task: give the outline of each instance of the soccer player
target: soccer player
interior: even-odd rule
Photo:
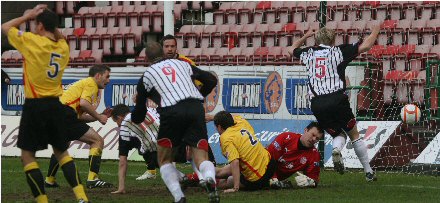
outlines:
[[[98,121],[102,124],[105,125],[108,119],[107,115],[97,113],[95,107],[98,105],[99,89],[104,89],[109,82],[110,74],[110,67],[103,65],[94,65],[89,70],[89,77],[78,81],[74,83],[66,90],[65,90],[59,100],[65,105],[65,109],[67,116],[68,141],[78,140],[90,145],[89,160],[89,172],[86,184],[87,188],[97,188],[95,187],[106,188],[111,187],[114,185],[103,180],[99,179],[98,175],[100,167],[102,151],[104,144],[103,138],[92,128],[85,123],[90,122]],[[45,183],[46,187],[58,187],[55,177],[58,168],[58,164],[52,155]]]
[[[321,126],[333,137],[333,146],[332,157],[335,168],[340,174],[344,174],[344,166],[341,151],[346,142],[346,136],[349,136],[355,152],[364,168],[365,176],[368,182],[377,180],[375,173],[370,166],[367,152],[367,148],[362,138],[359,137],[359,133],[356,126],[356,121],[349,104],[348,96],[344,93],[346,89],[345,72],[347,65],[361,53],[368,51],[373,45],[377,38],[381,25],[377,25],[372,28],[371,34],[361,43],[346,44],[335,46],[335,31],[326,28],[322,28],[315,33],[311,29],[302,37],[293,43],[293,45],[288,50],[290,54],[300,59],[302,63],[306,65],[308,73],[308,77],[309,95],[311,95],[311,110]],[[299,48],[305,41],[309,37],[315,35],[316,42],[320,46],[313,47]]]
[[[43,176],[36,161],[35,155],[36,151],[47,149],[48,144],[52,145],[53,151],[62,168],[67,181],[73,189],[77,200],[80,202],[89,202],[81,183],[75,163],[68,153],[68,144],[66,136],[66,125],[64,108],[59,98],[62,94],[61,82],[64,71],[69,61],[69,47],[62,35],[57,29],[58,25],[58,15],[47,9],[47,5],[39,4],[30,11],[19,17],[2,24],[1,28],[3,33],[7,35],[10,44],[18,50],[26,59],[23,65],[23,77],[25,100],[19,130],[17,145],[21,150],[21,159],[28,184],[37,203],[49,202],[45,192]],[[35,33],[25,32],[18,30],[19,25],[31,19],[35,19],[36,26]]]
[[[284,181],[292,175],[298,172],[298,175],[295,180],[298,187],[316,187],[319,181],[320,168],[319,166],[320,156],[318,151],[314,146],[324,135],[323,131],[320,127],[317,122],[311,122],[304,130],[303,135],[290,132],[285,132],[278,135],[267,148],[272,157],[272,159],[277,160],[277,168],[270,182],[271,188],[282,188],[291,186],[291,184],[284,184]]]
[[[148,166],[146,173],[137,179],[137,180],[142,177],[142,179],[152,178],[156,178],[156,168],[158,167],[157,160],[157,135],[160,123],[159,115],[154,108],[147,107],[147,113],[144,121],[140,124],[134,124],[131,120],[131,115],[129,107],[123,104],[120,104],[113,107],[111,114],[113,121],[116,122],[119,128],[119,170],[118,174],[119,180],[118,190],[111,193],[115,194],[125,194],[125,180],[127,168],[127,160],[128,152],[135,147],[141,155],[142,155]]]
[[[233,116],[229,113],[225,111],[219,111],[214,117],[214,124],[220,136],[220,144],[223,155],[227,158],[229,164],[222,168],[218,168],[216,172],[218,178],[227,178],[227,180],[220,181],[218,184],[218,188],[226,189],[224,193],[236,192],[240,189],[255,190],[269,186],[269,180],[273,175],[275,170],[276,164],[275,160],[271,159],[271,155],[255,137],[253,127],[245,119],[240,116]]]
[[[144,119],[147,111],[146,106],[147,98],[151,98],[156,103],[160,106],[158,110],[161,120],[158,137],[158,160],[160,167],[161,176],[174,198],[175,202],[187,202],[179,184],[180,175],[173,164],[173,151],[182,144],[185,143],[191,147],[192,157],[202,175],[206,178],[204,185],[209,194],[210,202],[219,202],[219,196],[215,184],[215,168],[212,162],[208,161],[208,150],[207,131],[204,119],[204,111],[202,103],[203,97],[210,93],[217,83],[217,79],[210,73],[192,66],[186,62],[174,59],[164,59],[164,55],[162,47],[159,43],[149,43],[146,47],[146,54],[151,64],[140,79],[137,88],[137,92],[136,105],[132,113],[132,121],[135,123],[141,123]],[[199,91],[192,82],[193,77],[201,81],[204,85]]]

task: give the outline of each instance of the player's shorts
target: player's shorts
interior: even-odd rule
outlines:
[[[161,118],[158,136],[158,145],[165,147],[175,148],[180,146],[183,142],[190,146],[208,150],[207,134],[207,130],[205,122],[205,112],[201,101],[196,99],[186,99],[172,106],[159,109],[160,119]]]
[[[39,150],[47,149],[47,145],[50,144],[55,148],[61,151],[64,151],[68,149],[68,141],[66,135],[67,132],[66,127],[66,121],[63,106],[57,97],[54,98],[25,99],[22,116],[20,122],[17,146],[22,149],[35,152]]]
[[[347,132],[351,130],[356,124],[356,120],[352,112],[348,98],[348,96],[341,91],[337,92],[312,98],[311,103],[311,109],[318,122],[323,129],[332,136],[334,137],[340,134],[343,130]]]
[[[258,190],[264,188],[269,187],[269,181],[272,177],[276,169],[277,163],[275,160],[271,159],[268,164],[267,169],[265,173],[259,180],[255,181],[248,181],[243,174],[240,174],[240,183],[244,185],[245,186],[245,190],[251,190],[249,191]]]
[[[139,139],[131,136],[130,141],[129,141],[121,139],[121,137],[119,137],[119,156],[128,156],[129,151],[135,148],[136,150],[137,148],[140,154],[139,148],[140,150],[141,144],[141,143]]]
[[[66,118],[67,137],[68,141],[79,140],[90,128],[91,127],[86,124],[86,122],[79,120],[78,116],[74,109],[69,106],[65,105],[64,106]]]

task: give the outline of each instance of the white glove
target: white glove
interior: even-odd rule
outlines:
[[[301,187],[314,187],[315,185],[315,181],[307,176],[302,174],[303,173],[297,172],[296,171],[297,177],[296,175],[295,180],[298,186]]]

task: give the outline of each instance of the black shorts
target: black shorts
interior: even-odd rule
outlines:
[[[276,169],[276,164],[277,162],[275,160],[271,159],[268,164],[267,169],[265,173],[259,180],[255,181],[249,181],[245,178],[243,174],[240,175],[240,183],[244,185],[245,186],[245,190],[251,190],[249,191],[258,190],[269,186],[269,182],[273,175]]]
[[[141,146],[141,143],[139,139],[131,136],[130,141],[128,141],[124,140],[119,137],[119,156],[128,156],[129,151],[135,148],[136,149],[139,151],[139,155],[140,153],[140,151],[139,150]]]
[[[203,149],[208,147],[207,136],[207,130],[205,120],[205,114],[203,106],[200,100],[192,99],[186,99],[172,106],[159,109],[160,119],[160,124],[158,136],[158,145],[165,147],[170,147],[174,148],[179,147],[183,142],[190,146]]]
[[[63,151],[68,150],[68,141],[66,135],[67,132],[66,127],[66,121],[63,106],[59,100],[59,98],[42,98],[38,99],[25,99],[22,116],[20,122],[17,146],[22,149],[35,152],[39,150],[47,149],[47,145],[50,144],[56,149]]]
[[[66,119],[67,137],[68,141],[78,140],[91,128],[85,122],[78,119],[78,116],[74,109],[69,106],[65,105],[64,104],[65,116],[66,114]]]
[[[341,90],[337,92],[312,98],[311,103],[311,109],[318,122],[323,129],[332,136],[334,137],[340,134],[343,130],[347,132],[351,130],[354,126],[356,124],[356,120],[352,112],[348,98]]]

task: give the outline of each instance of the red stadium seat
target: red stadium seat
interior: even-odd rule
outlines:
[[[151,21],[151,13],[147,11],[144,11],[140,13],[140,19],[139,17],[140,23],[140,24],[142,27],[142,32],[150,32],[151,28],[150,29]]]
[[[228,54],[227,52],[227,54],[223,56],[223,61],[228,62],[233,62],[237,61],[237,57],[241,54],[241,51],[242,49],[238,47],[233,47],[235,48],[230,49]]]
[[[254,24],[245,24],[241,33],[240,31],[238,34],[238,41],[239,47],[243,48],[248,46],[250,41],[250,36],[253,34],[250,34],[256,30],[256,25]]]
[[[243,7],[243,9],[239,9],[238,11],[238,15],[239,23],[242,25],[246,24],[250,24],[252,21],[252,15],[255,9],[256,5],[256,3],[254,2],[246,2]]]
[[[111,52],[111,48],[115,45],[111,44],[113,43],[114,35],[116,35],[118,33],[119,29],[118,27],[110,27],[112,28],[108,28],[107,33],[102,35],[101,34],[102,43],[103,55],[108,55],[112,54]],[[121,37],[120,35],[119,37]]]
[[[90,47],[92,50],[101,49],[102,49],[101,40],[101,36],[105,35],[107,32],[107,28],[97,28],[96,32],[89,37],[90,39]]]
[[[270,27],[269,25],[269,30],[265,32],[264,31],[264,35],[263,39],[264,43],[263,43],[265,47],[272,47],[276,45],[277,44],[276,40],[276,36],[279,31],[283,31],[282,30],[283,25],[280,23],[274,23],[273,25],[272,23]]]
[[[153,11],[153,16],[152,20],[153,26],[153,30],[151,31],[156,32],[160,32],[158,33],[162,32],[163,20],[163,11],[155,11],[154,13]]]
[[[304,22],[305,8],[306,7],[303,7],[297,4],[297,6],[292,8],[293,18],[293,22],[299,24],[297,23]],[[300,3],[299,1],[298,3]]]
[[[290,46],[292,43],[292,38],[295,34],[297,35],[301,35],[301,33],[300,31],[296,31],[296,24],[294,23],[287,23],[289,24],[285,24],[282,28],[277,34],[277,39],[278,45],[283,46]]]
[[[140,16],[142,12],[144,12],[146,10],[146,6],[142,5],[135,5],[135,7],[133,11],[128,13],[128,17],[129,25],[133,27],[134,26],[141,26]]]
[[[218,48],[214,54],[210,56],[210,61],[213,62],[219,62],[223,61],[223,56],[227,55],[229,51],[229,49],[227,48]]]
[[[255,31],[251,34],[252,42],[252,46],[255,47],[260,47],[262,46],[262,42],[264,34],[264,32],[268,31],[269,29],[269,25],[267,24],[257,24]]]
[[[212,46],[216,48],[219,48],[225,45],[224,41],[224,34],[229,32],[229,25],[218,25],[217,28],[216,32],[212,32],[211,34]]]

